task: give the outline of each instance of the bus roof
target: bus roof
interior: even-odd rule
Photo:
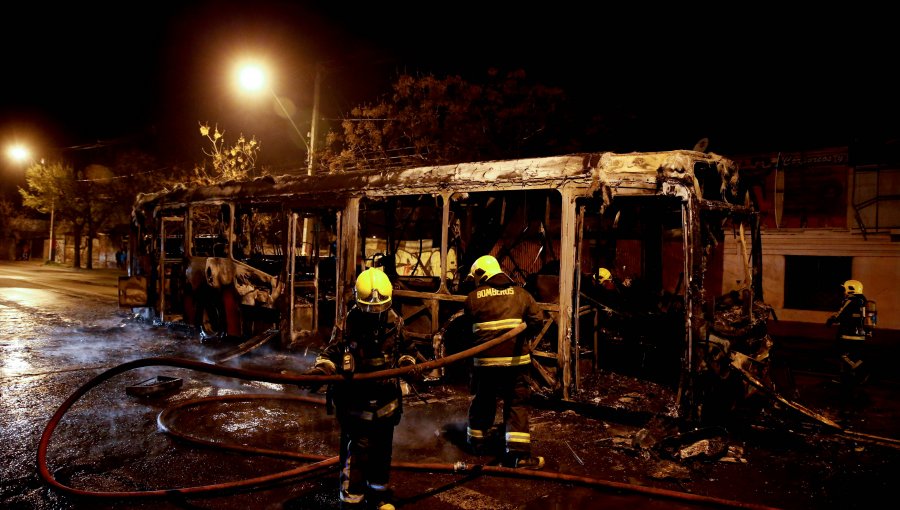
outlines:
[[[369,170],[330,174],[268,176],[242,181],[232,181],[209,185],[179,186],[174,189],[137,196],[136,209],[154,203],[187,203],[195,201],[253,197],[259,199],[293,196],[315,196],[319,203],[328,202],[328,197],[365,196],[390,196],[402,194],[542,189],[575,186],[588,194],[604,186],[619,194],[656,194],[660,180],[676,180],[692,188],[696,186],[699,172],[706,178],[716,174],[721,180],[715,188],[737,188],[737,168],[734,162],[717,154],[683,150],[672,151],[620,153],[606,152],[507,160],[500,160],[383,170]]]

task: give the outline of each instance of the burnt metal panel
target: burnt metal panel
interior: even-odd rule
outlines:
[[[606,152],[511,160],[502,160],[419,167],[386,171],[374,170],[331,174],[267,176],[245,181],[235,181],[203,186],[179,186],[172,190],[138,195],[136,206],[141,208],[156,201],[183,203],[224,198],[264,200],[268,197],[280,201],[288,197],[316,196],[316,204],[341,206],[348,194],[376,196],[419,193],[438,194],[445,191],[469,191],[560,187],[569,182],[575,182],[588,193],[601,186],[609,188],[613,194],[655,193],[660,179],[673,179],[695,187],[695,164],[716,168],[721,179],[720,188],[736,189],[738,177],[737,167],[733,162],[715,154],[690,151],[664,151],[620,154]]]

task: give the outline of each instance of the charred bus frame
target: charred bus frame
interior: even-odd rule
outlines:
[[[465,298],[464,280],[469,265],[480,255],[494,254],[508,274],[531,291],[550,317],[534,345],[535,383],[568,400],[589,371],[607,368],[658,379],[677,385],[680,402],[694,412],[705,391],[699,382],[723,377],[735,357],[763,362],[770,342],[764,326],[768,311],[762,301],[758,212],[747,200],[735,163],[716,154],[678,150],[640,153],[600,153],[309,176],[268,177],[140,195],[135,204],[129,275],[120,280],[120,303],[162,323],[183,323],[198,328],[202,337],[276,335],[284,348],[325,343],[350,302],[356,275],[366,267],[382,266],[395,284],[394,305],[423,351],[437,358],[462,349],[467,333],[454,328]],[[623,282],[624,299],[613,305],[594,294],[590,275],[605,266]],[[737,239],[739,268],[728,267],[722,241],[729,233]],[[453,377],[443,370],[434,377]]]

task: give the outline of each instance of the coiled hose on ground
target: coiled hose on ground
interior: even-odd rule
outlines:
[[[68,494],[85,497],[112,499],[181,497],[222,495],[250,488],[267,486],[283,480],[313,476],[337,465],[338,458],[233,445],[214,444],[190,437],[169,427],[166,422],[169,415],[179,408],[195,404],[197,400],[183,402],[159,414],[158,423],[166,432],[191,442],[259,454],[314,461],[303,466],[278,473],[220,484],[141,491],[115,491],[99,492],[80,489],[63,484],[54,477],[47,466],[47,453],[52,434],[67,411],[92,388],[117,375],[138,368],[152,366],[167,366],[195,370],[211,374],[250,380],[293,385],[318,384],[346,380],[343,376],[284,374],[220,366],[188,359],[168,357],[155,357],[135,360],[114,367],[96,376],[80,387],[62,403],[48,422],[40,438],[37,454],[37,465],[40,476],[55,489]],[[724,507],[772,510],[765,506],[681,492],[629,484],[562,473],[523,470],[487,465],[400,462],[394,461],[392,468],[420,471],[479,474],[567,482],[597,488],[650,495],[656,497]],[[412,372],[421,373],[467,358],[501,343],[524,330],[524,324],[491,341],[446,357],[416,365],[370,373],[353,375],[352,379],[358,381],[401,376]],[[273,398],[272,395],[234,395],[217,398],[224,399]],[[298,396],[278,397],[324,404],[321,399]]]

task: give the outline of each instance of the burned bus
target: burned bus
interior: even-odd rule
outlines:
[[[588,374],[608,371],[651,380],[675,389],[680,413],[696,414],[713,395],[719,400],[736,367],[747,373],[763,374],[770,342],[765,326],[769,311],[762,299],[759,219],[733,161],[715,154],[677,150],[639,153],[595,153],[334,174],[267,177],[139,195],[134,208],[128,275],[120,280],[120,303],[159,323],[190,325],[201,338],[268,339],[286,349],[325,344],[351,303],[356,275],[368,267],[382,267],[394,284],[393,305],[422,351],[435,360],[466,348],[469,333],[459,327],[469,266],[481,255],[495,255],[505,272],[534,295],[548,319],[533,344],[534,386],[566,401],[576,395]],[[618,281],[619,295],[611,302],[597,292],[594,275],[603,267]],[[448,365],[429,375],[434,379],[452,379],[460,370]],[[724,242],[727,236],[740,252],[726,257]]]

